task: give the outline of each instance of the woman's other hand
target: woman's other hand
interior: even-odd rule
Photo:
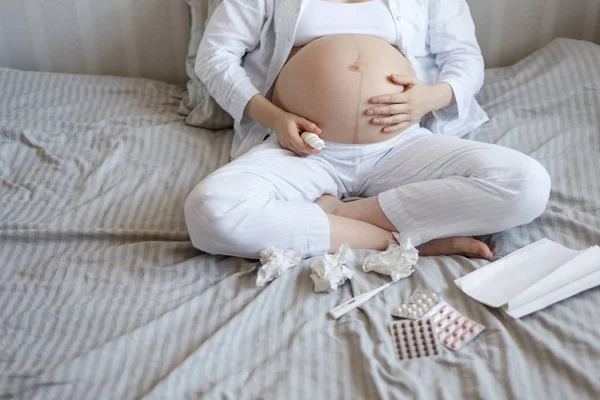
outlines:
[[[313,148],[303,141],[300,135],[305,131],[311,132],[319,135],[321,132],[317,125],[297,115],[287,112],[283,112],[277,119],[274,125],[273,130],[277,137],[282,148],[293,152],[299,156],[304,157],[319,153],[319,150]]]
[[[454,102],[454,98],[452,89],[450,85],[446,83],[442,83],[434,85],[427,85],[412,76],[400,76],[395,74],[390,76],[390,80],[394,83],[403,87],[401,92],[392,94],[382,95],[374,97],[368,101],[372,104],[384,104],[366,110],[366,115],[373,116],[369,123],[383,126],[381,132],[386,133],[393,133],[402,131],[416,123],[420,122],[421,118],[429,112],[438,110],[447,106]]]
[[[321,130],[313,123],[303,118],[288,112],[276,106],[259,93],[251,98],[245,109],[244,114],[257,121],[269,128],[275,133],[282,148],[293,152],[301,157],[305,157],[314,154],[319,153],[319,150],[314,149],[304,142],[300,136],[305,131],[320,134]]]

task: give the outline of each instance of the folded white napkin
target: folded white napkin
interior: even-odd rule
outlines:
[[[548,239],[542,239],[461,278],[455,280],[456,285],[465,293],[476,300],[491,307],[501,307],[514,318],[519,318],[539,310],[583,291],[600,285],[600,247],[595,246],[581,252],[569,249]]]

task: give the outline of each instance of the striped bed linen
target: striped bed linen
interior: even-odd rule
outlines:
[[[360,309],[334,322],[325,313],[344,300],[385,283],[385,277],[358,271],[351,283],[330,294],[314,294],[307,261],[262,289],[255,288],[255,261],[203,254],[191,247],[183,217],[183,203],[191,187],[228,159],[231,131],[212,132],[186,126],[177,112],[184,88],[144,79],[65,75],[0,69],[0,399],[479,399],[597,399],[600,392],[600,289],[593,289],[518,321],[469,299],[452,282],[487,262],[459,257],[433,257],[420,259],[415,275],[392,286]],[[554,180],[548,211],[535,223],[486,238],[500,257],[544,236],[579,250],[600,242],[600,47],[588,42],[559,39],[511,67],[488,70],[486,84],[479,97],[492,120],[472,134],[471,138],[516,148],[542,161]],[[395,359],[388,329],[389,312],[417,288],[434,289],[459,310],[488,327],[481,336],[458,353],[447,351],[435,358],[401,362]],[[357,270],[368,251],[358,251]]]

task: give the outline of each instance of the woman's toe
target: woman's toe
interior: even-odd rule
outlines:
[[[469,257],[478,258],[490,259],[492,257],[492,253],[488,246],[484,243],[471,237],[462,237],[456,239],[460,239],[460,243],[458,246],[459,255],[460,253]]]

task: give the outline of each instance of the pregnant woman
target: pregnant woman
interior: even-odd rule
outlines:
[[[491,258],[491,250],[472,236],[497,232],[531,222],[544,211],[549,197],[550,178],[539,162],[515,150],[459,138],[488,120],[474,97],[483,84],[484,65],[466,0],[223,0],[210,20],[199,49],[195,70],[217,102],[235,118],[233,152],[235,160],[210,175],[193,190],[185,204],[185,215],[192,242],[198,248],[209,253],[255,258],[263,248],[294,249],[308,257],[336,251],[343,243],[355,248],[384,250],[395,235],[403,241],[410,237],[422,255],[460,254],[474,257]],[[300,136],[304,131],[313,132],[326,142],[321,152],[305,144]],[[354,195],[364,199],[345,203],[340,200]]]

